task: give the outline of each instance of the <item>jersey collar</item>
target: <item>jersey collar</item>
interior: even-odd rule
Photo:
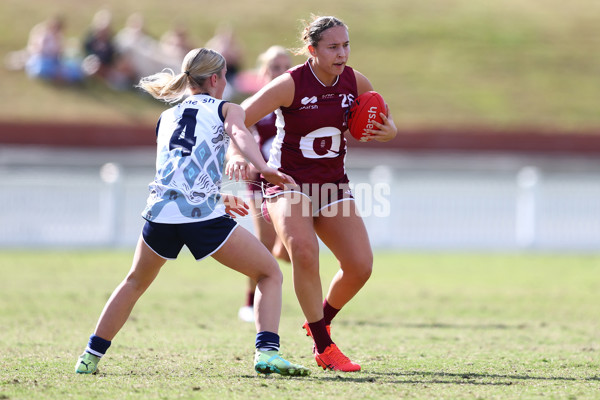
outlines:
[[[313,69],[310,61],[311,59],[309,58],[307,62],[311,72],[315,78],[323,87],[327,87],[327,85],[325,84],[318,78]],[[336,85],[339,80],[340,76],[338,75],[336,78],[335,82],[331,85],[332,87]]]

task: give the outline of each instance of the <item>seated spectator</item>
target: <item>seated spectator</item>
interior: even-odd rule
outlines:
[[[95,14],[90,28],[84,40],[84,44],[85,58],[83,62],[83,69],[86,74],[92,76],[97,76],[105,80],[110,87],[120,90],[131,88],[134,83],[132,70],[125,60],[121,58],[113,42],[114,38],[112,28],[112,16],[109,10],[100,10]]]
[[[112,14],[107,10],[101,10],[94,15],[90,29],[86,35],[84,41],[84,50],[87,57],[91,56],[97,63],[97,67],[96,71],[89,71],[96,73],[101,76],[106,76],[113,65],[116,58],[117,53],[112,41],[113,35],[111,26],[112,22]]]
[[[65,51],[63,34],[64,26],[64,21],[61,17],[56,16],[35,26],[31,30],[28,43],[27,50],[28,57],[25,66],[25,70],[30,77],[42,79],[54,82],[60,82],[73,83],[82,81],[83,77],[80,60],[78,59],[77,54],[72,48],[70,52]]]

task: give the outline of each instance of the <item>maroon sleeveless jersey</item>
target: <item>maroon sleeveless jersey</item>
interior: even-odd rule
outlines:
[[[269,165],[293,177],[297,183],[332,183],[347,180],[344,163],[346,151],[346,140],[343,135],[347,128],[346,113],[357,94],[357,84],[353,69],[347,66],[332,86],[325,86],[313,73],[309,60],[306,63],[295,67],[289,71],[295,85],[295,92],[292,104],[288,107],[281,107],[275,110],[277,133],[272,146],[269,161]]]

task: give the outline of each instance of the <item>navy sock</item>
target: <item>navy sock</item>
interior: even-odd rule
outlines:
[[[263,331],[256,334],[256,341],[255,345],[256,349],[263,351],[279,351],[280,342],[280,338],[278,334],[268,331]]]
[[[106,340],[94,334],[92,334],[89,339],[88,345],[85,351],[96,356],[101,357],[106,353],[111,344],[111,341]]]

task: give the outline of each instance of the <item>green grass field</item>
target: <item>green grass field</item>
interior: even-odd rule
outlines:
[[[131,0],[64,0],[42,1],[3,0],[0,4],[0,56],[24,47],[31,27],[58,11],[66,17],[68,37],[81,40],[96,11],[105,6],[114,12],[114,29],[121,29],[128,14],[138,10],[145,15],[149,33],[157,37],[176,24],[187,27],[194,42],[201,47],[211,37],[218,23],[225,22],[234,27],[246,51],[245,68],[254,68],[256,56],[270,45],[277,44],[292,48],[298,46],[300,20],[309,18],[310,14],[335,14],[349,24],[352,52],[349,64],[367,75],[387,100],[399,127],[462,126],[544,127],[567,130],[593,130],[600,126],[599,55],[600,2],[589,0],[506,0],[499,2],[468,0],[344,0],[264,1],[224,0],[217,3],[180,0],[176,4],[158,0],[135,1]],[[146,101],[134,93],[116,93],[92,83],[77,89],[60,88],[29,81],[22,72],[13,72],[0,68],[4,96],[11,104],[0,109],[0,120],[88,121],[154,125],[160,106],[158,102]]]
[[[304,398],[327,399],[587,399],[600,397],[600,255],[401,254],[377,253],[374,275],[362,292],[339,314],[333,326],[334,339],[345,352],[362,364],[363,372],[348,374],[320,371],[310,357],[311,344],[300,329],[303,319],[291,286],[290,265],[282,264],[285,277],[281,335],[284,355],[313,369],[310,378],[258,377],[252,370],[254,326],[238,321],[236,314],[244,296],[245,278],[209,260],[197,264],[186,252],[178,261],[168,263],[138,305],[101,364],[101,374],[81,377],[72,371],[77,355],[81,352],[110,293],[127,271],[131,257],[130,252],[70,251],[0,251],[0,399],[295,399]],[[327,283],[337,268],[330,254],[322,254],[322,276]]]

